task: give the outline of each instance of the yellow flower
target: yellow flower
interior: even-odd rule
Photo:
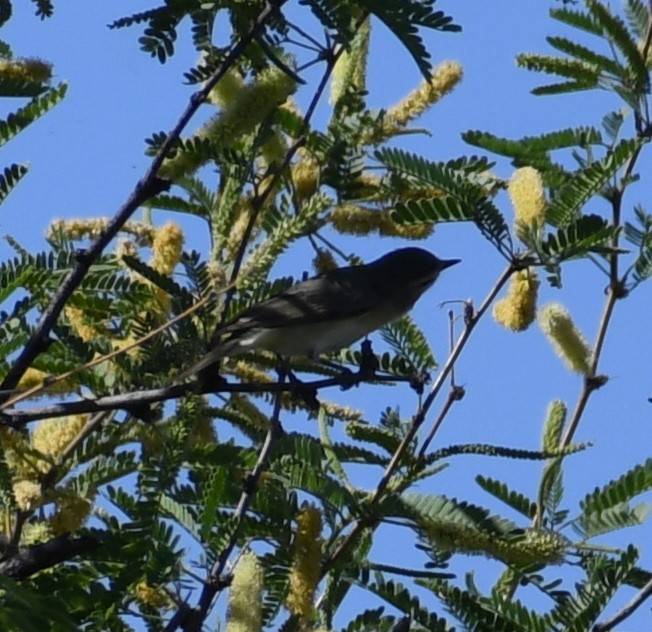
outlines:
[[[28,390],[32,388],[41,386],[50,375],[46,372],[29,367],[18,382],[17,388],[21,390]],[[59,394],[65,394],[70,393],[76,390],[74,386],[67,380],[62,380],[52,384],[42,391],[33,395],[34,398],[39,397],[45,397],[54,393]]]
[[[134,586],[134,595],[137,601],[145,605],[156,609],[160,609],[172,606],[172,603],[170,599],[163,590],[153,587],[144,580]]]
[[[292,181],[294,185],[297,197],[300,202],[307,200],[316,192],[318,185],[318,166],[311,160],[303,160],[292,165],[291,172]]]
[[[512,277],[507,296],[495,304],[493,310],[493,317],[500,324],[513,331],[525,331],[535,319],[536,304],[539,282],[536,273],[532,268],[517,271]]]
[[[50,525],[52,530],[55,535],[59,535],[65,533],[72,533],[78,530],[84,523],[89,514],[92,507],[92,503],[89,499],[70,495],[65,495],[56,500],[57,510],[54,515],[50,518]]]
[[[420,116],[443,97],[451,92],[461,80],[463,76],[463,70],[459,63],[451,61],[446,61],[433,70],[430,81],[423,81],[419,87],[408,95],[396,105],[389,108],[380,129],[374,131],[365,141],[375,143],[392,136],[404,128],[413,120]]]
[[[31,438],[31,444],[33,448],[45,456],[56,458],[80,432],[86,426],[86,415],[75,415],[65,417],[58,419],[46,419],[40,422],[33,431]]]
[[[240,559],[234,571],[229,593],[226,632],[259,632],[262,628],[262,593],[264,577],[264,571],[255,554],[247,552]]]
[[[52,538],[53,534],[47,521],[36,521],[38,522],[27,521],[23,526],[21,532],[20,544],[24,546],[46,542]]]
[[[304,620],[309,620],[312,611],[314,593],[319,581],[322,541],[320,536],[322,527],[321,514],[315,506],[309,506],[302,510],[297,519],[298,524],[294,544],[293,565],[289,580],[289,591],[286,601],[289,610]]]
[[[329,102],[335,106],[350,87],[360,92],[365,89],[365,83],[370,31],[370,21],[368,17],[361,25],[350,45],[350,49],[342,53],[338,59],[333,69]]]
[[[43,500],[42,489],[40,484],[34,481],[28,480],[21,480],[13,483],[13,492],[17,507],[24,511],[29,511],[39,506]]]
[[[68,305],[64,308],[64,312],[70,324],[83,341],[87,341],[96,339],[100,333],[95,325],[84,310],[72,305]]]
[[[338,267],[332,252],[328,250],[320,249],[313,260],[313,266],[316,272],[319,274],[335,269]]]
[[[212,90],[207,100],[214,105],[224,108],[232,107],[239,95],[245,84],[241,75],[236,68],[232,68],[224,74],[216,85]]]
[[[571,370],[586,376],[590,374],[591,359],[592,353],[586,340],[574,323],[568,311],[560,303],[550,303],[540,310],[538,320],[540,327],[551,343],[556,352]]]
[[[52,65],[38,58],[21,58],[10,60],[0,60],[0,78],[8,80],[12,80],[31,83],[44,83],[49,81],[52,76]]]
[[[531,167],[524,167],[516,170],[510,179],[508,185],[508,192],[514,208],[515,218],[514,230],[519,237],[523,236],[528,228],[532,226],[538,230],[542,228],[545,222],[546,202],[541,174],[535,169]]]
[[[161,274],[170,276],[181,259],[184,240],[184,236],[180,227],[175,222],[168,222],[155,231],[152,247],[152,256],[150,262],[151,267]]]
[[[202,126],[192,137],[196,140],[206,139],[221,149],[234,146],[253,131],[255,127],[276,109],[280,107],[297,88],[296,82],[281,69],[274,67],[263,70],[257,75],[253,82],[242,87],[231,102]],[[183,152],[164,163],[161,173],[164,177],[176,179],[201,167],[208,159],[204,153]]]
[[[374,210],[351,204],[343,204],[335,207],[331,213],[330,217],[333,227],[341,233],[359,235],[367,235],[374,232],[384,236],[398,236],[410,239],[422,239],[431,234],[435,226],[431,223],[408,225],[397,224],[392,218],[390,210]]]

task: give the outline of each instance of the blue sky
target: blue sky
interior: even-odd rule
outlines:
[[[3,149],[2,164],[29,161],[31,172],[0,208],[0,233],[12,235],[30,249],[43,248],[43,232],[52,217],[112,216],[148,166],[143,140],[155,132],[171,129],[192,91],[182,83],[182,73],[196,61],[186,30],[177,45],[178,54],[163,66],[137,49],[138,28],[112,31],[105,26],[117,18],[151,6],[147,1],[84,2],[71,0],[55,4],[55,18],[42,22],[32,16],[32,3],[16,3],[14,16],[0,34],[18,56],[39,56],[54,63],[55,78],[71,84],[65,101]],[[435,63],[453,58],[464,66],[464,83],[416,123],[432,135],[405,136],[396,145],[437,161],[477,152],[463,143],[459,134],[472,128],[516,138],[576,125],[599,125],[602,116],[619,105],[610,94],[590,92],[560,97],[537,98],[528,93],[543,78],[516,68],[514,57],[519,52],[551,52],[544,36],[569,32],[548,18],[548,9],[562,3],[497,1],[489,2],[439,3],[464,28],[461,34],[425,34]],[[503,330],[489,317],[480,323],[457,366],[457,379],[466,389],[466,397],[455,405],[436,440],[436,448],[451,444],[480,442],[537,449],[546,407],[552,399],[563,399],[572,411],[581,387],[581,379],[565,370],[536,326],[519,336]],[[649,457],[652,444],[650,358],[652,331],[649,325],[650,287],[648,283],[617,305],[601,364],[611,381],[592,396],[576,439],[593,442],[592,448],[567,460],[566,498],[572,510],[594,482],[604,483]],[[439,358],[445,360],[447,335],[446,311],[437,307],[440,301],[471,298],[478,306],[501,272],[504,262],[470,225],[440,226],[425,245],[444,258],[459,257],[464,262],[446,272],[413,312]],[[503,479],[517,489],[534,496],[540,464],[459,456],[444,473],[423,484],[421,489],[491,505],[489,497],[472,482],[476,473]],[[405,51],[380,27],[372,35],[369,103],[376,108],[394,104],[420,81],[419,72]],[[542,286],[539,305],[554,299],[565,304],[588,339],[593,341],[604,299],[605,278],[587,260],[566,264],[562,291]],[[371,421],[385,406],[398,404],[406,417],[414,411],[417,403],[408,388],[398,387],[381,397],[378,388],[365,386],[343,395],[330,393],[366,410]],[[338,244],[371,260],[398,245],[397,240],[340,238]],[[310,267],[311,252],[304,244],[287,252],[274,272],[298,276]],[[624,533],[618,543],[638,542],[643,566],[652,566],[652,529],[649,525]],[[495,568],[474,557],[453,566],[477,570],[482,588],[488,587]],[[198,221],[177,218],[188,231],[189,244],[202,250],[208,246]],[[626,632],[649,629],[649,608],[644,607],[621,629]],[[646,181],[627,199],[626,208],[649,201]],[[393,546],[377,546],[376,559],[392,562]],[[495,171],[506,178],[512,170],[506,161],[498,161]],[[511,217],[509,202],[503,194],[496,202]],[[624,590],[615,603],[620,606],[631,594]],[[11,250],[0,241],[0,255],[5,258]],[[2,102],[3,114],[19,104]],[[591,207],[594,212],[607,212],[598,202]],[[305,418],[293,422],[305,430]],[[363,484],[373,486],[375,478],[366,478]],[[162,212],[155,221],[169,218]]]

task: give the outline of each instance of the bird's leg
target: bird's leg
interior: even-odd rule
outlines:
[[[375,354],[373,353],[372,344],[369,339],[366,338],[361,344],[361,357],[359,373],[361,379],[371,379],[375,376],[376,372],[379,367],[379,363]]]
[[[291,395],[295,396],[302,400],[310,410],[315,411],[319,409],[321,405],[317,397],[317,393],[316,389],[309,387],[303,382],[291,371],[289,358],[284,358],[280,356],[276,356],[278,357],[284,372],[287,377],[288,381],[293,387],[291,391]]]

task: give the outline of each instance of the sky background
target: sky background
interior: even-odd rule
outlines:
[[[0,208],[0,234],[10,234],[30,250],[45,248],[43,233],[52,218],[113,216],[148,166],[143,139],[171,128],[186,105],[193,88],[183,84],[182,74],[196,62],[187,29],[182,29],[176,53],[164,66],[138,49],[139,28],[108,30],[107,23],[153,5],[148,1],[85,2],[69,0],[55,3],[55,17],[42,22],[33,16],[32,3],[15,3],[13,16],[0,34],[18,56],[37,56],[54,63],[55,81],[69,82],[69,93],[62,103],[3,148],[1,164],[29,162],[30,173]],[[462,33],[424,33],[434,64],[450,59],[462,63],[465,81],[414,125],[430,130],[430,135],[404,136],[395,145],[436,161],[479,152],[463,143],[460,133],[474,129],[514,138],[580,125],[599,125],[603,115],[620,106],[612,95],[595,91],[560,97],[534,97],[528,92],[546,78],[516,68],[515,55],[520,52],[552,52],[544,36],[572,32],[549,18],[548,8],[561,6],[561,2],[496,0],[438,3],[463,29]],[[466,388],[466,397],[454,406],[435,441],[434,448],[461,443],[486,443],[538,450],[545,411],[551,399],[562,399],[571,412],[582,386],[580,377],[565,370],[536,325],[522,335],[508,332],[486,317],[477,328],[456,367],[457,381]],[[652,446],[650,356],[652,338],[649,309],[652,285],[646,283],[616,307],[600,367],[611,379],[603,389],[593,394],[575,439],[594,443],[592,448],[566,460],[566,504],[574,514],[578,502],[596,482],[605,483],[650,456]],[[437,358],[445,361],[448,339],[446,310],[438,307],[440,301],[471,298],[478,307],[504,267],[504,261],[470,224],[442,226],[423,244],[443,258],[461,258],[463,262],[445,273],[412,313],[429,338]],[[497,506],[472,480],[477,473],[503,480],[516,489],[534,497],[542,464],[468,456],[454,458],[446,471],[421,485],[421,491],[460,497],[491,507],[513,518],[508,509]],[[373,107],[390,107],[418,84],[421,76],[410,57],[382,26],[376,24],[372,36],[368,103]],[[564,265],[562,291],[542,285],[538,305],[554,300],[565,304],[588,339],[593,341],[604,301],[605,278],[589,261],[577,261]],[[363,408],[374,421],[385,406],[398,404],[404,417],[413,413],[418,402],[406,386],[383,392],[372,386],[363,386],[348,393],[330,392],[332,398]],[[337,245],[370,261],[400,244],[400,240],[338,237]],[[307,244],[296,244],[281,258],[274,274],[298,276],[310,268],[312,253]],[[642,566],[652,567],[652,528],[648,525],[607,538],[612,545],[635,541],[640,547]],[[462,558],[453,568],[476,570],[479,587],[488,589],[497,568],[478,558]],[[628,218],[634,203],[649,204],[649,162],[640,162],[643,180],[625,200]],[[199,221],[179,215],[190,246],[207,252],[208,244]],[[396,564],[394,539],[402,534],[389,532],[374,550],[375,560]],[[645,604],[620,632],[650,630],[650,607]],[[506,178],[513,171],[507,161],[499,160],[494,171]],[[0,104],[2,117],[23,102],[4,99]],[[613,603],[618,608],[634,593],[624,589]],[[505,194],[496,201],[511,219],[511,208]],[[316,121],[323,123],[329,104],[322,102]],[[590,211],[605,213],[607,205],[592,201]],[[305,430],[307,421],[300,417],[287,425]],[[378,472],[359,481],[370,488],[377,480]],[[1,241],[0,256],[4,259],[13,252]],[[155,223],[166,221],[170,214],[154,213]],[[347,614],[359,611],[361,605],[351,602]],[[420,556],[409,557],[400,563],[417,564]],[[429,428],[438,409],[436,404],[425,427]],[[433,599],[426,602],[439,611]]]

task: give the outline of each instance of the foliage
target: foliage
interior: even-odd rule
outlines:
[[[200,61],[183,76],[197,90],[188,111],[202,103],[215,114],[190,134],[154,132],[145,144],[154,166],[134,193],[144,221],[118,217],[116,231],[94,255],[91,246],[108,236],[111,224],[102,218],[52,222],[46,250],[33,254],[9,237],[15,255],[0,263],[0,396],[0,500],[3,509],[0,623],[5,630],[130,630],[133,622],[152,630],[198,630],[209,620],[234,618],[239,595],[228,587],[254,585],[239,576],[239,559],[253,551],[263,591],[248,595],[267,630],[332,629],[353,586],[369,599],[343,627],[349,632],[412,629],[451,631],[457,620],[466,630],[587,630],[601,620],[624,584],[640,587],[649,580],[635,545],[607,549],[594,541],[646,521],[649,506],[633,500],[652,489],[652,461],[638,464],[608,483],[596,478],[577,508],[565,498],[575,453],[591,447],[572,441],[586,403],[607,380],[597,371],[603,342],[614,306],[652,277],[652,217],[641,205],[628,212],[624,199],[652,133],[648,104],[652,17],[646,4],[628,0],[623,18],[596,0],[552,9],[551,18],[576,31],[546,39],[559,56],[523,53],[517,63],[530,70],[562,78],[533,90],[540,95],[607,89],[630,110],[632,126],[621,108],[605,115],[601,128],[587,125],[509,140],[484,131],[465,132],[467,143],[540,173],[544,214],[526,222],[509,223],[497,193],[509,185],[492,173],[493,161],[477,154],[435,161],[401,149],[399,138],[435,100],[417,102],[436,83],[423,31],[441,37],[461,30],[433,1],[304,0],[290,10],[284,3],[177,0],[121,18],[111,28],[142,27],[141,50],[164,63],[177,51],[181,26],[189,23]],[[227,334],[220,326],[291,285],[292,279],[274,279],[274,265],[298,241],[314,247],[316,272],[356,261],[336,246],[340,233],[424,239],[437,224],[468,222],[469,240],[481,235],[508,267],[477,313],[470,302],[463,307],[463,334],[441,371],[427,336],[407,314],[380,329],[385,349],[340,350],[322,364],[314,358],[279,359],[262,351],[218,360],[221,381],[207,371],[188,383],[176,383],[181,370]],[[542,268],[557,288],[567,261],[580,259],[605,274],[607,308],[574,416],[567,421],[565,403],[554,401],[547,415],[540,449],[473,443],[428,448],[443,419],[464,394],[450,370],[489,304],[515,272]],[[406,99],[406,111],[370,109],[364,83],[369,25],[388,29],[428,81]],[[538,488],[529,494],[510,481],[478,474],[475,480],[487,497],[487,506],[425,487],[442,471],[476,455],[541,469]],[[66,86],[0,77],[0,95],[27,100],[0,122],[0,144],[9,142],[65,98]],[[326,387],[350,388],[361,383],[389,401],[376,420],[342,403]],[[173,212],[181,224],[199,217],[211,249],[202,254],[185,250],[180,226],[153,222],[155,209]],[[378,561],[377,543],[390,528],[418,549],[424,567],[412,568],[390,550],[391,565]],[[486,594],[455,566],[460,555],[484,556],[499,573]],[[0,172],[0,203],[29,174],[26,164],[11,163]],[[311,117],[332,74],[340,80],[326,123],[318,126]],[[414,390],[416,411],[409,416],[391,404],[390,384]],[[449,376],[450,394],[429,434],[419,434]],[[73,551],[48,550],[69,532],[94,546]],[[531,606],[526,586],[547,597],[548,606]],[[304,111],[290,96],[301,86],[309,97]],[[314,36],[300,26],[296,13],[311,15]],[[53,15],[51,2],[35,1],[37,16]],[[374,488],[358,483],[360,471],[378,480]],[[2,23],[11,17],[11,3],[0,3]],[[312,66],[323,68],[323,79],[312,85]],[[42,395],[63,403],[22,403]],[[229,591],[227,611],[215,597]],[[38,558],[44,563],[35,570],[24,561]],[[10,48],[2,43],[2,57],[12,61]],[[486,416],[511,414],[508,405]]]

